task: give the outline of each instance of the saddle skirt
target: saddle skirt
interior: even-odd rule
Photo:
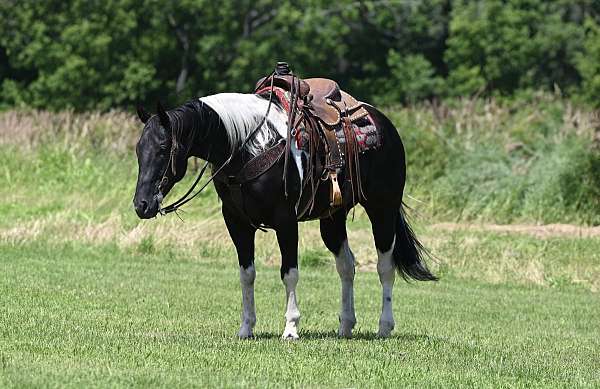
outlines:
[[[352,127],[353,133],[356,139],[360,153],[381,148],[383,140],[381,134],[375,125],[372,119],[360,102],[359,102],[349,95],[356,103],[350,107],[353,107],[355,114],[351,116],[350,120]],[[309,142],[309,135],[306,127],[303,121],[299,121],[295,134],[296,145],[299,150],[308,152]],[[324,124],[333,129],[340,146],[345,147],[346,143],[346,135],[342,127],[341,114],[336,119]],[[278,87],[273,88],[276,98],[280,106],[289,114],[291,108],[290,93],[282,88]],[[261,95],[267,99],[270,92],[270,87],[266,87],[257,91],[256,94]],[[360,106],[361,112],[355,111]],[[346,92],[341,91],[341,93],[346,94]]]
[[[351,123],[353,133],[358,146],[358,150],[361,154],[371,150],[379,149],[382,145],[382,137],[369,115]],[[296,133],[297,149],[307,152],[308,150],[308,135],[302,127],[301,130]],[[345,150],[347,142],[345,133],[342,126],[338,125],[335,129],[335,134],[340,147]]]
[[[286,160],[284,171],[286,170],[290,144],[295,140],[297,148],[306,155],[302,158],[303,176],[300,196],[296,205],[296,209],[298,220],[307,220],[315,218],[313,210],[317,190],[325,182],[330,182],[330,207],[326,212],[316,215],[317,218],[328,217],[340,207],[350,207],[364,198],[360,165],[360,154],[382,147],[383,137],[364,105],[347,93],[341,90],[335,81],[323,78],[302,79],[294,75],[286,63],[279,63],[276,72],[268,77],[264,77],[257,82],[254,93],[263,97],[274,99],[288,114],[288,127]],[[343,197],[341,188],[348,188]],[[339,174],[344,181],[338,182]]]

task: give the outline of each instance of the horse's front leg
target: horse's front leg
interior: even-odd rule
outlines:
[[[297,303],[296,292],[296,287],[299,279],[298,268],[298,225],[296,221],[292,221],[284,227],[277,230],[277,238],[281,253],[282,259],[280,274],[286,290],[286,310],[285,317],[286,323],[282,338],[294,340],[298,338],[298,326],[300,318],[300,314]]]
[[[240,270],[240,281],[242,293],[242,312],[240,329],[238,335],[241,338],[249,338],[253,337],[253,329],[256,322],[256,318],[254,296],[254,284],[256,273],[254,263],[254,242],[256,229],[246,222],[241,220],[233,213],[223,206],[223,214],[226,225],[230,235],[236,248]]]

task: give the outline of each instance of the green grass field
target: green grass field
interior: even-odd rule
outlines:
[[[486,181],[488,190],[495,193],[487,202],[476,196],[459,204],[451,201],[444,209],[437,201],[460,198],[446,175],[425,182],[423,177],[410,182],[409,193],[425,203],[410,199],[417,234],[438,258],[431,266],[442,279],[437,283],[406,284],[398,278],[394,292],[396,329],[389,340],[375,338],[381,298],[369,222],[360,207],[349,226],[350,244],[359,262],[355,294],[358,323],[352,341],[336,338],[340,286],[332,256],[325,250],[315,222],[301,225],[299,303],[302,316],[298,343],[279,340],[284,324],[284,289],[279,277],[279,254],[273,234],[258,233],[256,299],[258,320],[253,341],[237,340],[241,303],[237,262],[212,189],[182,213],[184,223],[174,216],[139,222],[131,205],[137,170],[131,149],[132,135],[121,135],[119,123],[129,130],[136,125],[119,115],[65,120],[53,115],[48,133],[40,138],[24,119],[0,122],[0,337],[0,387],[180,386],[241,387],[422,387],[459,386],[486,387],[600,387],[600,230],[588,227],[565,229],[541,234],[528,227],[486,228],[508,220],[533,225],[536,214],[546,212],[550,221],[567,222],[597,220],[600,210],[588,211],[597,203],[587,201],[597,187],[578,189],[578,201],[547,192],[538,210],[525,192],[505,198],[510,189],[545,187],[538,167],[509,189],[510,181]],[[530,162],[555,160],[542,152]],[[424,113],[399,113],[409,122]],[[565,190],[574,184],[565,174],[560,178]],[[453,222],[452,228],[439,222]]]
[[[299,300],[302,314],[300,342],[280,341],[283,324],[284,296],[277,268],[260,263],[256,287],[258,321],[255,340],[241,341],[235,338],[239,323],[240,295],[234,258],[191,256],[170,252],[143,253],[118,249],[115,245],[49,244],[43,242],[2,247],[3,276],[0,283],[3,305],[0,327],[1,371],[0,386],[201,386],[300,387],[503,386],[518,387],[541,386],[600,386],[600,315],[598,295],[576,286],[547,287],[508,283],[494,284],[468,280],[447,275],[438,284],[398,284],[395,289],[396,329],[392,339],[375,339],[381,293],[376,273],[363,271],[357,275],[356,289],[357,329],[353,340],[336,339],[339,283],[332,265],[302,267]]]

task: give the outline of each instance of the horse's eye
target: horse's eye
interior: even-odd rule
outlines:
[[[162,144],[161,143],[159,147],[161,151],[166,151],[168,149],[168,145],[165,143]]]

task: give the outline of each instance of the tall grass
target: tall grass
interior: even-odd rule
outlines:
[[[569,222],[599,224],[598,165],[599,157],[593,113],[574,109],[566,101],[544,95],[542,100],[514,106],[492,101],[455,101],[445,105],[432,105],[385,110],[395,123],[405,143],[408,157],[408,202],[432,218],[417,217],[415,221],[451,221],[478,220],[488,222]],[[174,215],[141,222],[131,208],[137,172],[134,146],[142,127],[133,114],[117,112],[87,114],[8,111],[0,115],[0,246],[9,247],[37,244],[56,248],[71,243],[113,246],[126,253],[175,253],[190,257],[234,259],[235,254],[220,213],[220,202],[211,187],[182,212],[183,223]],[[551,286],[566,280],[598,291],[597,239],[547,238],[518,238],[513,235],[446,231],[417,222],[419,236],[441,261],[431,265],[439,274],[497,282],[529,282]],[[376,256],[371,237],[369,220],[359,207],[354,222],[349,224],[349,237],[360,268],[374,269]],[[303,267],[331,266],[331,256],[322,245],[317,222],[302,223],[300,237],[300,262]],[[281,257],[274,234],[257,234],[256,255],[262,264],[277,265]],[[180,195],[188,188],[194,172],[193,167],[185,181],[177,185],[167,201]]]
[[[600,118],[597,112],[586,111],[572,106],[569,102],[553,95],[539,94],[527,101],[459,100],[444,104],[430,104],[388,111],[404,140],[407,153],[409,193],[423,201],[426,209],[438,219],[491,221],[505,223],[518,221],[541,223],[570,222],[589,224],[600,224]]]
[[[95,112],[83,113],[76,113],[72,111],[65,111],[56,113],[36,110],[20,111],[13,110],[0,112],[0,146],[16,147],[21,151],[38,151],[43,148],[50,147],[56,149],[75,151],[81,154],[99,152],[123,153],[132,151],[141,129],[140,124],[136,117],[130,113],[115,111],[104,113]]]
[[[573,106],[570,102],[555,95],[538,94],[518,101],[466,99],[407,107],[393,107],[385,110],[397,127],[405,144],[408,170],[408,195],[421,201],[419,209],[437,220],[473,220],[506,223],[514,222],[545,223],[564,222],[600,225],[600,119],[597,113]],[[118,112],[77,114],[72,112],[8,111],[0,114],[0,150],[6,176],[31,175],[31,162],[46,173],[43,180],[71,179],[76,176],[78,184],[90,189],[107,180],[120,169],[135,170],[133,148],[142,127],[132,113]],[[99,159],[104,169],[97,169]]]

